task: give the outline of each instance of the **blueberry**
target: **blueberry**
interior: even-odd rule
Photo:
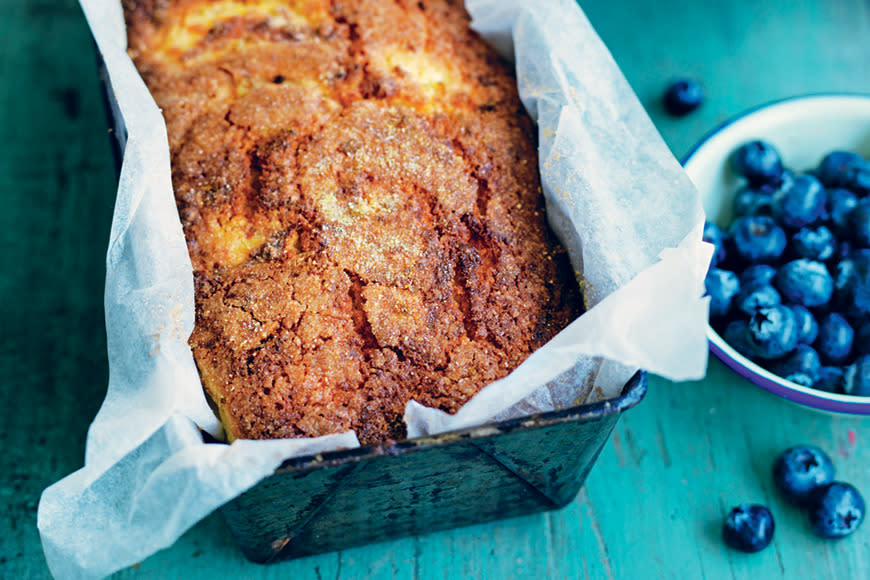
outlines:
[[[792,247],[797,255],[801,257],[819,261],[825,261],[834,256],[837,246],[836,240],[830,230],[826,227],[822,225],[817,227],[808,226],[801,229],[792,236]]]
[[[870,264],[870,249],[866,248],[853,248],[847,257],[857,263],[864,264]]]
[[[835,481],[827,484],[816,491],[809,506],[809,514],[810,524],[814,532],[818,535],[825,538],[842,538],[854,532],[860,525],[864,518],[866,510],[864,499],[858,490],[853,486],[847,483]]]
[[[773,482],[787,500],[799,505],[805,505],[809,502],[814,491],[821,486],[834,481],[834,466],[829,456],[819,448],[811,445],[797,445],[786,450],[777,457],[773,465]]]
[[[870,251],[856,250],[838,263],[835,281],[837,304],[847,315],[857,319],[862,319],[870,315]]]
[[[843,380],[843,389],[846,394],[858,396],[870,396],[870,355],[864,355],[859,357],[850,365],[845,370]]]
[[[740,504],[732,509],[726,517],[723,525],[722,534],[723,540],[728,546],[741,551],[751,553],[757,552],[765,548],[771,541],[774,533],[775,525],[773,517],[769,509],[763,506],[754,504]]]
[[[792,187],[795,177],[792,171],[786,168],[784,168],[780,177],[774,184],[762,185],[761,190],[768,190],[772,193],[778,190]]]
[[[772,189],[761,188],[757,189],[747,186],[737,192],[734,199],[734,212],[736,216],[772,215]]]
[[[787,307],[780,304],[759,309],[751,318],[748,325],[748,341],[754,353],[760,358],[769,360],[781,357],[796,349],[798,335],[797,326],[793,312]]]
[[[793,382],[809,387],[813,385],[819,377],[821,366],[819,355],[812,347],[805,344],[798,344],[795,350],[784,358],[776,361],[770,366],[770,370],[779,376]]]
[[[703,241],[710,243],[715,247],[711,263],[711,267],[715,267],[724,261],[725,257],[725,234],[718,226],[708,221],[705,221],[703,233]]]
[[[798,385],[809,388],[812,388],[814,381],[813,377],[807,373],[799,372],[795,372],[783,377],[787,380]]]
[[[837,188],[826,190],[826,199],[825,212],[833,230],[839,235],[847,234],[850,230],[850,215],[858,203],[857,196],[848,190]]]
[[[773,146],[763,141],[757,140],[742,144],[734,153],[732,159],[732,167],[737,174],[746,178],[751,185],[774,184],[778,182],[783,171],[783,167],[779,153]]]
[[[767,285],[771,284],[775,277],[776,273],[776,269],[770,265],[764,264],[756,264],[745,269],[739,276],[741,287],[754,287]]]
[[[703,91],[698,82],[690,78],[682,78],[676,80],[669,85],[664,95],[663,101],[665,109],[670,115],[677,116],[683,116],[695,110],[702,104],[704,97]]]
[[[820,306],[827,303],[831,298],[834,288],[834,280],[823,263],[802,258],[789,262],[781,267],[777,274],[776,281],[780,293],[790,301],[808,307]]]
[[[795,317],[798,330],[798,342],[804,344],[812,344],[816,339],[819,328],[815,318],[811,312],[805,307],[798,305],[788,305]]]
[[[741,289],[733,299],[733,304],[742,312],[750,316],[761,308],[767,307],[779,304],[782,302],[779,292],[772,285],[766,284],[764,285],[751,285]]]
[[[857,327],[853,342],[853,354],[858,356],[863,355],[870,354],[870,323],[866,322]]]
[[[854,330],[844,317],[837,313],[832,312],[825,315],[819,322],[818,338],[816,342],[819,354],[826,364],[842,364],[847,360],[851,352],[854,338]]]
[[[745,357],[751,359],[756,359],[756,354],[754,348],[749,339],[748,321],[741,319],[730,321],[723,334],[723,338],[732,348]]]
[[[870,198],[863,198],[858,201],[856,206],[849,215],[849,224],[851,228],[852,237],[858,247],[870,248]]]
[[[814,389],[832,393],[839,393],[843,392],[843,381],[844,371],[842,367],[834,366],[822,366],[819,371],[819,376],[815,383],[812,385]]]
[[[781,256],[786,246],[786,236],[783,230],[769,216],[745,216],[737,219],[732,225],[729,232],[734,249],[741,258],[750,263],[769,262],[775,260]]]
[[[832,260],[840,260],[847,257],[852,253],[853,249],[851,243],[847,240],[841,240],[839,243]]]
[[[855,283],[859,275],[859,268],[857,267],[854,254],[851,251],[847,256],[843,256],[836,265],[834,275],[835,287],[835,291],[838,295],[847,291],[848,287]],[[844,299],[843,304],[847,302]]]
[[[870,163],[863,161],[850,167],[845,173],[843,186],[846,188],[862,196],[870,194]]]
[[[795,178],[791,185],[778,190],[772,196],[772,215],[778,223],[794,228],[800,228],[815,222],[820,218],[824,210],[826,198],[825,190],[819,180],[809,174],[803,174]]]
[[[826,155],[822,160],[815,172],[822,183],[827,187],[843,187],[847,180],[846,175],[852,166],[862,163],[863,159],[859,154],[851,152],[835,151]]]
[[[739,279],[734,272],[711,267],[705,279],[705,285],[707,292],[710,297],[710,315],[716,317],[725,316],[730,310],[732,299],[739,292],[740,288]]]

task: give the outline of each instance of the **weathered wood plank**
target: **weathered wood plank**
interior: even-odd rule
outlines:
[[[0,531],[0,578],[42,578],[48,576],[35,526],[37,501],[42,488],[81,465],[86,428],[104,395],[107,377],[102,298],[105,252],[115,186],[98,87],[93,84],[96,72],[87,27],[75,0],[31,2],[1,0],[0,11],[0,189],[3,202],[0,214],[0,393]]]

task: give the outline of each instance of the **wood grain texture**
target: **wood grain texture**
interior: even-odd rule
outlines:
[[[172,547],[115,576],[121,578],[379,579],[384,578],[587,578],[591,579],[682,578],[730,579],[865,578],[870,567],[870,525],[844,541],[828,542],[813,538],[801,513],[782,502],[771,489],[769,467],[777,452],[797,442],[812,442],[831,452],[840,476],[870,493],[870,422],[865,419],[822,415],[788,404],[748,384],[713,360],[706,380],[682,385],[654,378],[645,401],[621,420],[578,497],[565,509],[260,567],[245,560],[217,514],[203,520]],[[85,432],[105,390],[107,374],[102,309],[103,265],[115,184],[89,33],[74,0],[0,0],[0,229],[0,395],[0,578],[48,578],[35,527],[35,505],[44,486],[81,466]],[[581,3],[676,155],[683,155],[695,141],[721,121],[749,107],[790,95],[826,91],[870,92],[870,4],[863,0],[701,2],[678,0],[661,3],[591,0]],[[723,549],[718,536],[723,512],[740,501],[768,502],[778,522],[774,546],[750,557]],[[681,120],[666,119],[657,100],[668,79],[686,74],[699,78],[709,97],[701,109]]]
[[[37,500],[43,488],[82,464],[86,428],[105,393],[107,374],[102,295],[105,274],[104,259],[113,202],[114,178],[98,87],[93,84],[96,72],[89,33],[76,2],[1,0],[0,9],[0,214],[0,401],[0,578],[40,578],[48,576],[35,526]]]

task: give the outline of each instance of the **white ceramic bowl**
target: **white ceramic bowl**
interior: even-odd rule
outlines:
[[[816,167],[824,155],[833,150],[855,151],[870,157],[870,96],[852,95],[814,95],[787,99],[751,110],[719,126],[698,144],[684,160],[685,170],[698,188],[708,220],[726,228],[733,220],[733,196],[743,181],[730,168],[730,156],[742,143],[760,138],[774,145],[781,154],[785,166],[799,172]],[[711,352],[737,373],[764,389],[791,401],[824,411],[870,415],[870,398],[824,392],[790,382],[757,365],[731,348],[718,333],[708,326],[708,336]]]

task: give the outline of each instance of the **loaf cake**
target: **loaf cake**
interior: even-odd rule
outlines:
[[[403,411],[409,399],[453,413],[486,384],[505,376],[579,314],[581,299],[567,257],[548,231],[538,173],[534,127],[522,108],[510,68],[469,27],[469,18],[460,0],[124,0],[129,53],[165,117],[171,156],[173,188],[194,271],[196,320],[189,342],[206,391],[230,439],[308,437],[354,429],[362,444],[404,438]]]

